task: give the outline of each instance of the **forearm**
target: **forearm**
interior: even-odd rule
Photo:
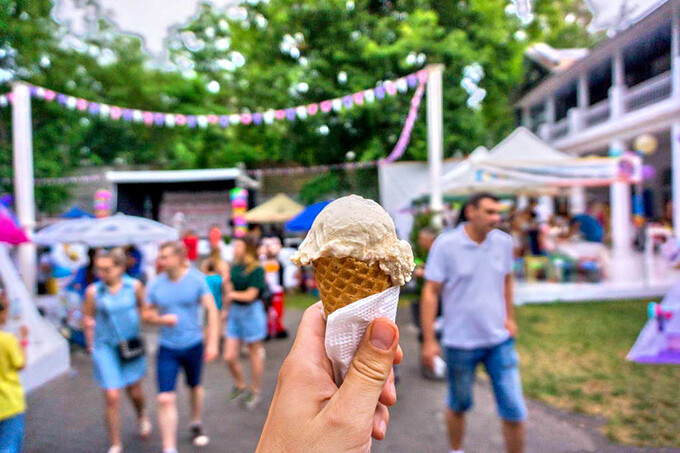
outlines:
[[[511,277],[507,277],[506,280],[504,290],[505,296],[506,314],[506,318],[513,321],[515,320],[514,294],[514,282]]]
[[[162,325],[162,317],[157,310],[153,309],[147,309],[142,311],[142,322],[152,325]]]
[[[251,291],[250,289],[243,291],[232,291],[229,293],[230,299],[235,301],[248,303],[257,300],[258,296],[258,291]]]
[[[213,345],[217,345],[219,341],[220,335],[220,314],[214,302],[211,307],[212,308],[208,308],[208,339]]]
[[[421,326],[424,342],[436,341],[434,325],[437,314],[438,298],[437,294],[427,284],[423,291],[423,292],[420,304],[420,308]]]

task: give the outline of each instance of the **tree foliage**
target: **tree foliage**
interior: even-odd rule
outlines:
[[[526,45],[543,40],[556,47],[591,46],[595,40],[583,30],[587,14],[580,0],[536,0],[536,18],[528,27],[506,11],[508,0],[292,0],[248,1],[221,11],[203,3],[196,17],[167,39],[172,70],[151,62],[138,39],[118,34],[96,16],[98,33],[78,41],[50,18],[50,0],[12,1],[0,5],[0,41],[15,51],[15,56],[0,59],[0,68],[11,69],[19,79],[92,100],[147,110],[193,113],[240,113],[295,106],[341,96],[408,74],[432,63],[444,63],[444,154],[467,153],[479,145],[493,145],[513,128],[512,96],[522,79],[522,59]],[[209,127],[205,129],[153,128],[89,116],[39,101],[33,102],[35,166],[37,177],[66,175],[85,165],[117,164],[145,164],[162,168],[197,168],[230,166],[242,161],[251,168],[293,164],[306,165],[344,162],[347,151],[355,151],[358,160],[365,161],[387,156],[395,144],[408,111],[410,96],[397,96],[362,107],[329,115],[317,115],[306,120],[262,126]],[[488,92],[478,111],[466,105],[468,95],[461,85],[464,67],[474,63],[481,65],[485,74],[479,85]],[[0,113],[0,177],[11,176],[11,141],[9,108]],[[425,115],[423,105],[405,159],[425,159],[427,152]],[[55,207],[59,197],[38,195],[42,208]],[[564,20],[571,13],[575,20]]]

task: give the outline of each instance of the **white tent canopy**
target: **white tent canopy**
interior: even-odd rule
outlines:
[[[527,193],[544,194],[557,193],[561,187],[584,186],[605,186],[621,179],[619,164],[621,159],[605,158],[580,158],[569,155],[553,148],[525,128],[520,127],[490,151],[478,147],[463,163],[442,176],[442,191],[446,194],[464,194],[481,190],[507,194]],[[630,179],[639,174],[639,163],[632,162],[633,167]]]
[[[17,335],[21,325],[27,326],[29,331],[26,368],[21,372],[21,380],[25,391],[29,392],[36,388],[66,372],[70,366],[70,359],[68,343],[55,327],[40,315],[27,289],[12,262],[5,244],[0,244],[0,279],[4,285],[10,300],[10,318],[5,330]]]
[[[152,220],[140,217],[128,216],[119,213],[113,216],[97,219],[79,219],[62,221],[40,230],[34,237],[34,242],[43,245],[49,245],[63,243],[80,243],[93,247],[109,247],[156,242],[170,241],[179,239],[179,233],[175,229]]]

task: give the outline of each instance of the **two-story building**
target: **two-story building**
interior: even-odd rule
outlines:
[[[587,52],[576,50],[557,56],[565,58],[567,62],[554,61],[546,76],[532,86],[516,103],[519,121],[553,146],[568,153],[579,156],[612,155],[633,149],[634,139],[642,134],[653,134],[658,142],[658,148],[655,154],[645,157],[644,162],[656,168],[656,175],[645,183],[651,195],[649,201],[659,216],[667,201],[674,201],[672,208],[674,232],[680,236],[680,0],[668,0],[635,24]],[[608,196],[611,210],[612,240],[615,249],[624,250],[630,247],[632,231],[631,198],[632,188],[626,183],[617,183],[610,188]],[[585,197],[583,189],[572,189],[573,205],[583,206]]]

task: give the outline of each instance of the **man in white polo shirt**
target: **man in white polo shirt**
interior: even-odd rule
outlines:
[[[438,296],[442,296],[444,324],[441,341],[447,365],[449,386],[447,421],[451,452],[462,452],[465,412],[472,407],[472,390],[477,364],[483,363],[489,376],[496,399],[498,412],[503,421],[503,433],[507,451],[511,453],[521,453],[524,449],[526,408],[522,391],[518,367],[518,357],[513,344],[518,330],[514,318],[512,269],[513,261],[513,243],[510,236],[496,229],[500,221],[500,204],[498,198],[488,193],[477,193],[470,198],[465,209],[467,221],[454,230],[439,235],[430,252],[425,271],[425,283],[421,303],[421,318],[423,334],[422,358],[425,365],[432,366],[434,358],[442,352],[433,332]]]

